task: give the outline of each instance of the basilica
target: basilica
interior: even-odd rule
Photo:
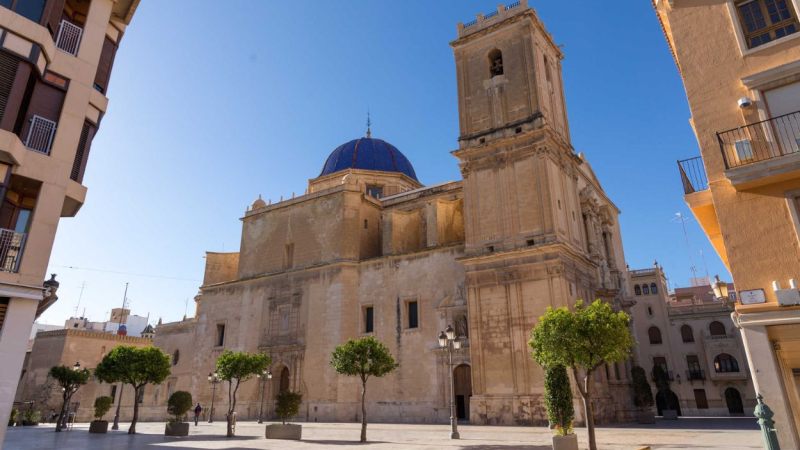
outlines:
[[[239,253],[207,253],[204,280],[196,300],[196,317],[156,326],[154,344],[172,356],[172,373],[155,396],[144,394],[143,417],[162,417],[167,397],[176,390],[187,390],[207,409],[215,395],[214,419],[223,421],[228,398],[206,379],[223,350],[262,352],[272,356],[271,378],[249,380],[239,390],[238,419],[273,418],[275,394],[288,388],[304,393],[300,421],[360,421],[359,380],[337,375],[328,363],[333,349],[349,339],[372,335],[387,345],[400,366],[395,373],[367,384],[367,408],[370,421],[445,423],[449,420],[450,373],[447,359],[438,344],[439,331],[452,324],[464,343],[454,360],[457,417],[475,424],[546,424],[542,369],[531,359],[527,343],[530,331],[547,307],[571,306],[577,299],[601,299],[624,311],[631,308],[617,208],[606,195],[585,156],[572,147],[561,74],[563,53],[533,9],[522,0],[457,26],[457,37],[451,44],[455,56],[460,131],[452,161],[460,167],[461,179],[425,186],[418,180],[413,165],[396,146],[370,133],[337,146],[308,184],[307,194],[269,204],[259,197],[244,212]],[[630,362],[595,372],[594,414],[599,423],[626,421],[636,418],[629,394]],[[586,415],[576,396],[578,421]]]

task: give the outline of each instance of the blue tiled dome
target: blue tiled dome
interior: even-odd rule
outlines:
[[[330,155],[322,169],[320,176],[327,175],[351,168],[358,169],[402,173],[417,181],[415,172],[410,162],[396,147],[380,139],[366,137],[350,141],[337,147]]]

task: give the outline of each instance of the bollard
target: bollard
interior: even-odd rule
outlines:
[[[758,404],[755,409],[754,414],[758,419],[765,442],[765,450],[780,450],[780,446],[777,437],[777,433],[775,427],[774,428],[775,423],[771,418],[775,415],[771,410],[763,401],[763,396],[759,393],[757,397]]]

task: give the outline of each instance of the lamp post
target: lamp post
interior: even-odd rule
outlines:
[[[210,415],[208,423],[213,423],[214,402],[216,385],[220,382],[217,370],[212,373],[208,373],[208,380],[212,385],[212,399],[210,411]]]
[[[735,306],[736,302],[735,300],[732,301],[729,296],[728,284],[724,281],[720,280],[718,275],[715,275],[715,280],[712,284],[712,288],[716,297],[720,299],[727,307]]]
[[[114,400],[118,401],[117,402],[117,406],[114,419],[114,422],[112,426],[112,430],[118,430],[119,428],[119,423],[120,409],[124,384],[125,383],[120,382],[120,386],[118,398]]]
[[[455,409],[454,373],[453,366],[453,354],[459,350],[461,346],[461,342],[455,333],[455,331],[449,324],[444,331],[440,332],[438,337],[440,348],[447,351],[449,359],[450,381],[451,387],[450,392],[450,416],[451,428],[450,439],[459,439],[460,437],[457,428],[457,419]]]
[[[258,423],[261,424],[263,423],[262,417],[265,391],[266,380],[272,378],[271,370],[265,368],[262,372],[265,376],[261,377],[262,374],[257,374],[257,376],[261,378],[261,385],[262,393],[260,406]]]

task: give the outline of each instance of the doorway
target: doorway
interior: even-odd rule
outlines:
[[[659,416],[663,416],[663,410],[667,409],[672,410],[677,410],[677,415],[681,416],[680,402],[677,396],[672,390],[666,392],[666,396],[663,391],[656,394],[656,399],[657,413]]]
[[[278,393],[281,393],[289,390],[290,384],[290,374],[288,368],[284,367],[281,372],[280,377]]]
[[[454,370],[454,379],[455,401],[457,419],[463,421],[469,421],[469,410],[470,398],[472,394],[471,377],[471,369],[469,365],[463,364],[458,366]]]
[[[743,401],[742,400],[741,395],[737,389],[730,387],[725,390],[725,395],[726,403],[728,410],[731,415],[744,415]]]

